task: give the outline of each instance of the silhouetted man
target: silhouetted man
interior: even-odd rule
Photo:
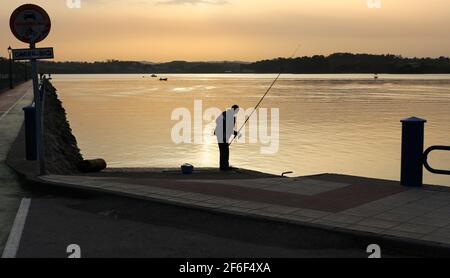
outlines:
[[[225,111],[217,118],[216,123],[215,135],[216,135],[218,142],[220,154],[220,170],[230,170],[229,161],[229,147],[232,136],[236,137],[241,135],[235,130],[236,120],[236,116],[239,111],[239,106],[235,104],[232,108]]]

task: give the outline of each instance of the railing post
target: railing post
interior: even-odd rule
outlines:
[[[427,120],[414,117],[413,117],[402,120],[402,141],[401,164],[401,184],[405,186],[423,186],[423,160],[424,138],[424,126]]]

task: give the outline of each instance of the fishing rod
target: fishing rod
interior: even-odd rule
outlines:
[[[252,116],[257,109],[271,90],[278,80],[282,74],[283,72],[283,67],[287,60],[288,60],[294,57],[299,49],[300,47],[300,45],[298,45],[294,52],[282,65],[279,73],[272,83],[271,84],[265,93],[256,105],[254,109],[253,109],[251,113],[247,118],[243,125],[240,128],[237,133],[238,134],[240,133]],[[230,145],[235,141],[237,136],[234,136],[234,137],[230,143],[229,145]]]

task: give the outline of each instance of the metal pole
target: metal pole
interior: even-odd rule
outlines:
[[[11,48],[8,48],[9,54],[9,85],[10,89],[11,89],[15,88],[13,87],[12,70],[12,59]]]
[[[44,175],[45,173],[44,153],[43,150],[43,133],[42,110],[42,102],[41,95],[39,91],[39,83],[37,71],[37,59],[32,59],[31,61],[33,88],[35,104],[36,114],[36,133],[37,151],[37,155],[39,163],[39,171],[40,175]],[[35,48],[35,44],[31,42],[30,46],[31,50]]]

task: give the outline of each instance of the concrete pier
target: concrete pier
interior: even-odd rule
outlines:
[[[136,173],[111,171],[92,176],[62,176],[50,175],[37,178],[40,182],[54,185],[101,192],[147,200],[222,212],[304,225],[320,226],[326,229],[338,229],[342,231],[371,233],[383,237],[395,238],[450,248],[450,189],[433,185],[422,188],[409,188],[401,186],[398,182],[340,175],[326,174],[314,176],[290,178],[274,177],[269,178],[265,177],[241,178],[238,172],[236,178],[197,179],[193,178],[185,179],[180,173],[174,177],[152,178],[148,172]]]
[[[39,176],[37,161],[25,161],[24,129],[19,132],[23,117],[22,107],[30,103],[30,92],[24,84],[21,93],[14,93],[18,100],[12,103],[0,120],[2,136],[1,154],[9,166],[18,174],[29,193],[19,187],[16,178],[4,164],[0,170],[2,182],[0,217],[2,226],[1,236],[4,243],[22,197],[29,196],[29,211],[21,216],[23,227],[20,241],[13,253],[20,257],[64,257],[66,244],[81,244],[86,257],[203,257],[258,257],[367,257],[365,248],[372,244],[379,244],[385,256],[450,257],[450,188],[430,185],[412,187],[400,186],[401,182],[332,174],[288,178],[242,169],[224,172],[209,168],[198,169],[191,175],[183,175],[180,169],[110,169],[94,174],[50,174]],[[214,246],[210,250],[202,246]],[[75,147],[72,153],[78,153]]]

